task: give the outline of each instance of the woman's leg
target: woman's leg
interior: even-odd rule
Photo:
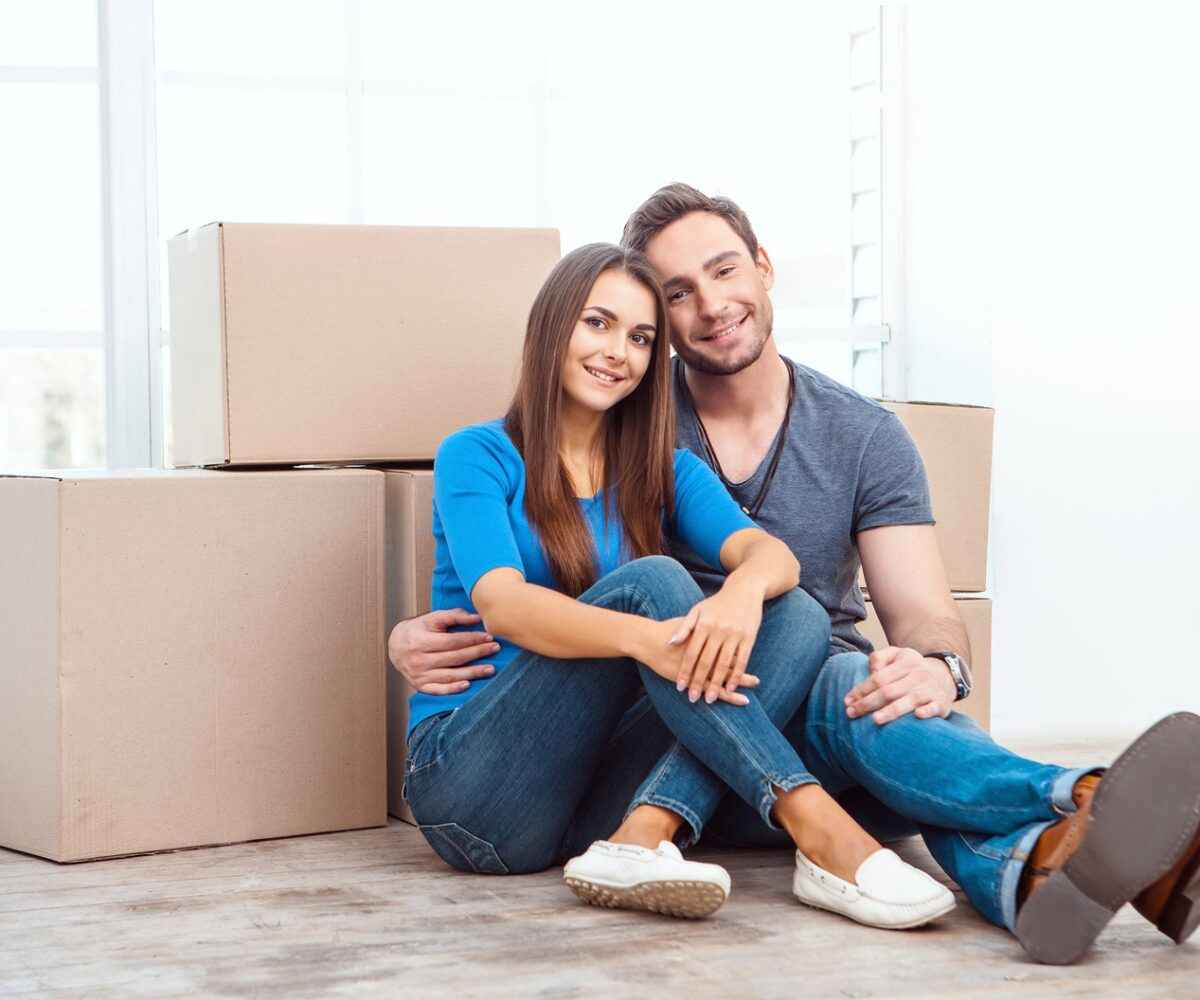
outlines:
[[[561,660],[524,652],[489,682],[481,692],[448,716],[433,723],[408,759],[405,793],[421,829],[440,856],[459,869],[503,874],[536,871],[554,864],[570,819],[593,779],[604,748],[628,708],[642,692],[642,678],[630,659]],[[633,561],[602,578],[579,598],[588,604],[661,619],[683,616],[699,598],[693,581],[679,565],[663,556]]]
[[[663,817],[673,832],[685,820],[685,834],[676,838],[684,847],[692,844],[730,787],[674,737],[647,694],[632,707],[604,751],[597,779],[577,811],[563,847],[565,858],[578,853],[594,840],[609,837],[639,807],[654,807],[671,815]],[[797,589],[765,602],[761,624],[747,670],[761,680],[752,695],[776,729],[794,715],[809,690],[828,652],[830,626],[826,611],[804,591]],[[675,694],[674,702],[690,706],[684,695]],[[644,840],[653,840],[657,833],[650,830]],[[757,800],[752,807],[757,816],[760,804]]]

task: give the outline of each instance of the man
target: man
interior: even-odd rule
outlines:
[[[1144,733],[1112,768],[1068,769],[1027,760],[1001,748],[952,705],[971,690],[969,642],[951,596],[932,527],[933,519],[923,465],[910,438],[892,413],[822,375],[781,358],[771,335],[773,267],[744,213],[733,202],[675,183],[654,193],[625,224],[624,244],[644,251],[663,282],[672,324],[678,441],[711,464],[735,498],[764,529],[787,542],[802,564],[801,585],[828,610],[832,624],[831,654],[809,697],[783,730],[822,786],[864,824],[894,837],[920,831],[932,853],[985,918],[1013,932],[1034,959],[1070,963],[1082,955],[1118,908],[1128,901],[1177,943],[1188,938],[1200,917],[1200,716],[1174,714]],[[488,673],[485,665],[463,666],[487,655],[488,646],[479,632],[457,631],[479,620],[465,613],[439,612],[396,625],[388,647],[394,664],[420,690],[444,694]],[[625,822],[659,823],[656,832],[671,840],[685,826],[723,844],[786,843],[740,800],[728,795],[708,816],[675,799],[637,808]],[[874,651],[854,626],[866,616],[856,577],[860,565],[891,646]],[[720,576],[690,552],[673,552],[709,593],[717,588]]]

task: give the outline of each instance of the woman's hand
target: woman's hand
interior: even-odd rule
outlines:
[[[682,622],[671,641],[685,649],[675,681],[680,692],[688,688],[689,698],[694,703],[703,692],[707,702],[712,704],[723,692],[732,693],[741,683],[762,621],[763,597],[758,587],[739,584],[731,575],[718,593],[696,604]]]
[[[660,676],[677,683],[689,647],[684,641],[694,626],[687,624],[691,615],[659,621],[644,619],[635,650],[630,653]],[[716,698],[733,704],[742,705],[748,704],[748,699],[737,691],[737,687],[756,687],[760,680],[754,675],[740,673],[736,683],[732,681],[717,690]]]

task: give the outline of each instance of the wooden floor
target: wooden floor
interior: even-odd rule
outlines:
[[[583,906],[560,884],[560,872],[501,878],[458,874],[444,866],[412,828],[394,821],[391,827],[66,866],[0,850],[0,996],[119,998],[180,996],[296,998],[331,996],[750,997],[1065,997],[1180,998],[1200,996],[1200,942],[1176,947],[1126,906],[1083,963],[1063,969],[1028,962],[1013,938],[979,918],[961,896],[958,910],[932,927],[903,933],[872,930],[799,905],[790,896],[791,859],[787,851],[695,852],[696,859],[719,861],[733,874],[734,896],[713,919],[696,922]],[[1110,760],[1120,746],[1021,747],[1044,759],[1075,765]],[[906,858],[944,878],[917,840],[900,848]]]

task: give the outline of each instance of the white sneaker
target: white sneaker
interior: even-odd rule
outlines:
[[[574,893],[586,902],[607,907],[646,910],[674,916],[694,918],[709,916],[724,903],[731,891],[730,875],[720,866],[684,860],[676,844],[663,840],[655,851],[634,845],[595,841],[585,853],[569,860],[564,869],[564,880]]]
[[[917,927],[949,912],[956,904],[953,893],[927,874],[901,860],[893,851],[885,848],[872,853],[860,866],[855,875],[855,884],[846,882],[814,864],[797,849],[793,890],[798,899],[805,904],[844,915],[862,924],[885,929],[903,929]]]

